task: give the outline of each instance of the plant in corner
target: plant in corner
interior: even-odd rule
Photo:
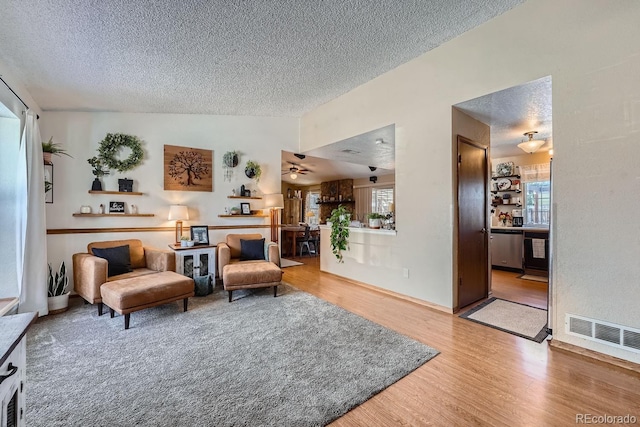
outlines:
[[[58,272],[56,272],[54,277],[50,263],[48,266],[49,273],[48,280],[48,306],[50,314],[65,311],[68,306],[69,291],[68,290],[68,278],[66,272],[66,267],[64,261],[60,265]]]
[[[261,166],[256,162],[249,160],[246,165],[245,170],[245,175],[250,178],[256,180],[254,181],[258,182],[261,176]]]
[[[342,251],[348,250],[350,214],[343,205],[340,205],[332,211],[329,220],[331,223],[331,234],[330,236],[332,251],[339,263],[344,263],[343,258]]]

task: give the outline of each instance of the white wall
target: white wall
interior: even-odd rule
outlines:
[[[554,338],[640,363],[640,355],[572,337],[563,332],[565,312],[640,328],[640,313],[637,309],[637,284],[640,273],[640,223],[636,218],[640,207],[640,174],[636,163],[640,155],[640,25],[640,2],[628,0],[607,1],[593,0],[532,0],[305,115],[301,123],[301,148],[302,152],[394,123],[396,127],[396,174],[397,210],[402,213],[402,229],[388,263],[412,269],[408,280],[396,273],[386,288],[450,308],[452,288],[453,190],[451,151],[451,105],[549,75],[553,77],[554,202]],[[611,206],[624,206],[612,212]]]
[[[218,218],[225,208],[249,201],[253,210],[263,208],[262,200],[231,200],[227,198],[234,188],[238,189],[243,184],[260,195],[280,191],[280,150],[298,151],[298,119],[287,118],[245,117],[199,115],[45,112],[40,119],[42,139],[52,138],[64,146],[74,158],[54,157],[54,204],[47,204],[47,230],[100,228],[145,227],[174,227],[176,223],[167,220],[169,204],[183,204],[189,207],[190,220],[183,225],[268,225],[268,218]],[[124,133],[138,136],[143,142],[145,158],[141,166],[124,173],[114,172],[102,179],[104,190],[118,190],[117,178],[134,179],[134,191],[144,192],[143,196],[96,195],[88,194],[93,180],[92,169],[86,160],[97,154],[99,143],[108,133]],[[213,192],[163,191],[163,148],[164,144],[213,150]],[[72,253],[86,251],[87,242],[125,238],[139,238],[148,245],[164,248],[175,239],[173,231],[131,233],[49,234],[47,238],[49,260],[54,266],[63,261],[70,267]],[[72,216],[83,205],[90,205],[95,213],[100,205],[114,200],[137,205],[139,213],[154,213],[154,217],[81,218]],[[231,182],[223,180],[222,155],[231,150],[240,151],[240,162]],[[261,163],[262,176],[258,185],[244,175],[244,166],[248,159]],[[210,230],[210,242],[222,241],[229,230]],[[269,236],[269,228],[258,228],[257,231]]]

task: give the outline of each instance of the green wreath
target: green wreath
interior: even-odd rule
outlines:
[[[138,166],[142,161],[144,153],[139,139],[135,136],[123,134],[109,134],[100,142],[99,153],[100,157],[109,168],[123,172],[128,171]],[[116,155],[122,147],[127,147],[131,149],[131,153],[127,159],[123,160],[117,160]]]

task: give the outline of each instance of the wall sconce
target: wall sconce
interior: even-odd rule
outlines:
[[[524,135],[529,137],[528,141],[523,142],[517,145],[521,149],[526,152],[532,154],[538,150],[541,146],[545,144],[546,141],[542,140],[533,140],[534,134],[539,133],[536,131],[525,132]]]
[[[185,205],[171,205],[169,211],[168,220],[176,220],[175,241],[176,245],[180,244],[180,240],[182,236],[183,231],[182,220],[189,220],[188,209]]]

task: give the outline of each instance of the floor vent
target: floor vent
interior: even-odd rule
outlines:
[[[640,353],[640,330],[629,327],[567,313],[565,319],[566,332],[571,335],[577,336],[611,346],[631,351]]]

